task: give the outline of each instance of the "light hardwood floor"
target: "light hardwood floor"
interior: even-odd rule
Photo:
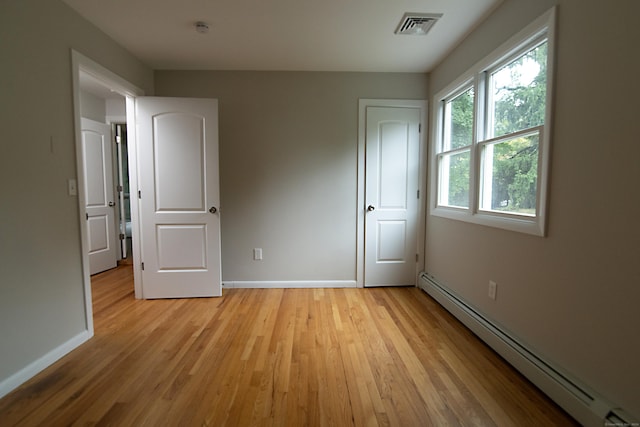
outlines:
[[[431,425],[568,426],[578,424],[418,288],[340,289],[225,289],[223,298],[143,301],[134,299],[131,266],[123,266],[93,277],[95,337],[0,401],[0,426],[112,425],[117,426],[275,426],[427,426]]]

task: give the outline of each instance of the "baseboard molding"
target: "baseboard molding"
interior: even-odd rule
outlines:
[[[52,350],[14,374],[0,382],[0,398],[5,396],[36,375],[57,361],[76,348],[90,339],[92,335],[89,331],[84,331]]]
[[[290,288],[356,288],[356,280],[313,280],[311,281],[224,281],[222,285],[224,289],[243,288],[263,288],[267,289]]]
[[[502,357],[539,388],[568,413],[584,426],[601,426],[607,423],[623,421],[624,425],[634,425],[635,421],[624,411],[607,401],[556,366],[536,353],[534,349],[527,347],[517,338],[486,317],[454,292],[427,273],[422,273],[419,279],[419,287],[432,297]]]

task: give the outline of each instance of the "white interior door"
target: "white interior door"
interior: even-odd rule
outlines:
[[[217,100],[177,98],[139,97],[136,101],[136,122],[138,134],[139,192],[142,268],[142,298],[175,298],[221,296],[220,233],[218,153],[218,111]]]
[[[416,276],[419,206],[419,168],[420,108],[378,107],[368,106],[366,112],[365,218],[365,261],[364,286],[390,286],[415,285]]]
[[[112,159],[111,144],[111,129],[109,125],[82,118],[81,123],[83,164],[84,168],[83,172],[85,185],[86,215],[88,234],[90,274],[95,274],[117,266],[116,235],[115,222]]]

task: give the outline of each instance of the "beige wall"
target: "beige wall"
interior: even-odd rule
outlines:
[[[76,177],[76,167],[72,95],[71,48],[78,50],[151,93],[153,89],[153,74],[150,70],[58,0],[3,0],[0,5],[0,122],[2,149],[0,160],[1,203],[0,220],[0,383],[86,329],[79,226],[78,199],[67,195],[67,179]]]
[[[638,338],[640,290],[640,201],[638,197],[640,178],[640,121],[638,117],[640,63],[637,48],[640,32],[636,19],[640,14],[640,1],[620,0],[613,2],[565,0],[553,1],[506,0],[489,19],[468,37],[430,76],[430,93],[435,93],[529,22],[552,6],[558,4],[557,62],[548,235],[542,238],[429,216],[427,223],[426,270],[486,315],[510,331],[531,347],[611,402],[620,406],[640,420],[640,401],[638,393],[640,382],[640,342]],[[489,279],[498,282],[498,298],[494,302],[487,297]]]
[[[425,99],[427,92],[427,78],[425,74],[379,74],[357,73],[157,71],[155,75],[157,96],[211,97],[219,100],[223,281],[356,280],[356,226],[358,111],[358,98],[386,98]],[[263,248],[264,261],[253,261],[253,248]]]
[[[640,418],[637,390],[640,383],[638,330],[640,215],[637,186],[640,181],[640,122],[637,118],[640,68],[636,45],[640,34],[634,20],[640,13],[640,3],[635,0],[598,1],[594,0],[507,0],[428,77],[433,94],[550,6],[559,3],[558,50],[548,237],[541,238],[433,217],[427,218],[427,270],[473,305],[583,383]],[[157,94],[167,96],[215,97],[220,100],[221,179],[223,219],[223,274],[225,280],[339,280],[355,278],[357,98],[425,98],[427,77],[421,74],[305,73],[254,72],[159,72],[155,74]],[[57,0],[5,0],[0,3],[0,103],[2,203],[0,209],[0,382],[85,329],[77,199],[66,194],[66,180],[76,175],[69,48],[78,50],[152,94],[154,80],[151,71]],[[490,278],[498,283],[498,299],[494,302],[486,297]],[[265,260],[251,261],[253,247],[263,247]]]

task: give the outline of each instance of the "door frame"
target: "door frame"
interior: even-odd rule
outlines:
[[[79,218],[78,216],[81,241],[81,259],[85,305],[85,318],[87,330],[92,337],[94,332],[89,256],[88,229],[84,213],[86,202],[84,194],[86,186],[83,174],[84,165],[82,153],[81,113],[80,102],[80,72],[89,74],[103,82],[105,86],[126,98],[127,120],[133,119],[133,105],[135,97],[144,95],[144,91],[130,82],[77,51],[71,49],[72,86],[73,90],[73,105],[76,165],[76,173],[78,200]],[[135,274],[136,261],[140,259],[135,247],[132,254],[134,262],[134,282],[136,298],[141,295],[139,275]],[[137,188],[137,177],[136,158],[129,159],[130,172],[132,176],[132,188]],[[137,236],[137,215],[135,220],[132,205],[132,226]],[[135,139],[129,143],[129,154],[135,154]],[[135,237],[133,246],[140,246],[135,244]]]
[[[417,252],[419,259],[416,265],[416,284],[418,275],[424,268],[424,263],[426,228],[426,172],[428,148],[427,144],[428,102],[424,100],[378,99],[359,99],[358,108],[358,144],[357,179],[357,222],[356,287],[364,287],[365,261],[365,219],[366,205],[365,192],[366,176],[365,172],[366,164],[366,112],[368,107],[419,108],[420,112],[421,129],[419,139],[419,176],[418,188],[420,194],[418,220]]]

